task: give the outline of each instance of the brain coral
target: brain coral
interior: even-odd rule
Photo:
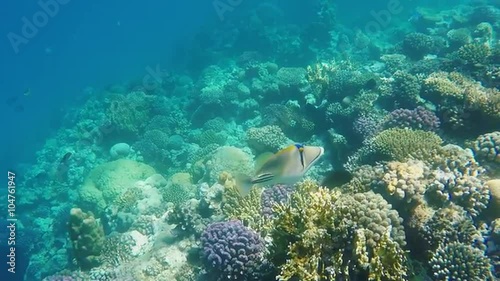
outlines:
[[[118,160],[102,164],[93,169],[88,176],[79,190],[80,198],[83,204],[87,206],[93,211],[99,214],[103,211],[105,207],[115,201],[119,195],[132,186],[139,180],[143,180],[152,175],[155,174],[155,169],[143,163],[141,163],[126,159],[120,159]]]
[[[201,237],[202,249],[202,261],[207,271],[214,276],[217,281],[234,280],[247,281],[261,279],[259,268],[263,263],[265,246],[263,240],[257,233],[243,225],[240,221],[235,220],[233,221],[212,223],[206,228]]]

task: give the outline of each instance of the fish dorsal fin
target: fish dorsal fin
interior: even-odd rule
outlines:
[[[298,150],[294,144],[290,146],[285,148],[279,151],[274,154],[256,171],[256,175],[255,179],[259,177],[259,175],[266,174],[271,174],[276,177],[279,177],[284,174],[288,172],[290,166],[290,162],[293,162],[293,160],[298,159]]]

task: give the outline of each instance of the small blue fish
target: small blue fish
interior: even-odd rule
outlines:
[[[301,144],[293,144],[279,151],[270,157],[257,171],[254,177],[250,177],[245,175],[241,175],[236,178],[236,184],[239,189],[241,194],[246,195],[254,185],[268,185],[280,183],[285,184],[293,184],[300,180],[304,175],[323,154],[325,150],[321,147],[315,146],[305,146]]]
[[[412,14],[408,20],[408,22],[417,22],[422,18],[422,14],[416,10],[415,10]]]

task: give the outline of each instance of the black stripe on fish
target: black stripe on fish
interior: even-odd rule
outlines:
[[[256,178],[255,177],[252,181],[253,184],[261,183],[269,181],[273,179],[274,177],[274,175],[270,173],[259,174]]]

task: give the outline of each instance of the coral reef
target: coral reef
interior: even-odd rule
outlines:
[[[384,123],[385,128],[405,128],[421,130],[430,131],[435,131],[439,128],[440,122],[437,116],[432,112],[422,107],[418,107],[412,110],[404,109],[397,109],[391,112]]]
[[[80,268],[84,270],[88,270],[93,267],[99,266],[102,262],[100,258],[104,247],[104,233],[102,225],[95,218],[92,213],[86,213],[77,207],[70,210],[69,231],[69,236],[72,243],[74,256]]]
[[[19,175],[18,220],[19,244],[29,249],[30,259],[25,280],[133,280],[142,281],[165,280],[281,280],[285,281],[381,280],[496,280],[500,277],[499,239],[500,177],[500,45],[498,41],[500,10],[486,1],[462,1],[458,3],[406,3],[402,12],[392,5],[387,6],[391,24],[384,24],[384,11],[373,11],[367,6],[356,7],[356,16],[343,4],[324,0],[298,3],[280,1],[246,2],[241,4],[213,2],[217,14],[226,8],[219,23],[203,27],[197,35],[182,33],[193,40],[192,45],[178,44],[186,55],[177,54],[171,70],[156,77],[154,90],[141,79],[88,91],[63,113],[35,156],[14,168]],[[324,147],[325,153],[301,181],[293,185],[278,184],[243,190],[236,179],[243,175],[252,176],[271,154],[294,142]],[[301,154],[289,164],[301,165],[309,155]]]
[[[201,236],[202,251],[201,258],[207,271],[213,280],[261,280],[263,272],[259,272],[264,259],[264,242],[258,234],[244,226],[240,221],[235,220],[224,222],[218,222],[208,225]]]
[[[370,280],[380,280],[384,278],[391,280],[402,280],[407,273],[406,256],[402,248],[405,244],[404,233],[399,216],[381,196],[373,193],[341,194],[337,191],[330,191],[312,182],[306,181],[298,185],[297,191],[291,195],[290,203],[278,204],[275,210],[274,228],[271,233],[273,240],[272,254],[275,258],[274,263],[281,264],[279,280],[288,280],[294,276],[304,280],[320,280],[325,277],[332,279],[367,274]],[[352,251],[346,251],[349,247],[354,247]],[[289,241],[295,241],[289,245]]]
[[[375,154],[379,154],[394,160],[404,161],[411,156],[417,159],[424,159],[435,150],[439,148],[442,142],[441,138],[434,133],[420,130],[404,129],[394,128],[392,129],[388,129],[381,132],[373,138],[373,142],[371,146],[375,152]]]
[[[434,276],[438,280],[491,280],[490,264],[489,259],[485,257],[483,251],[461,243],[451,243],[443,247],[438,248],[430,260]]]

